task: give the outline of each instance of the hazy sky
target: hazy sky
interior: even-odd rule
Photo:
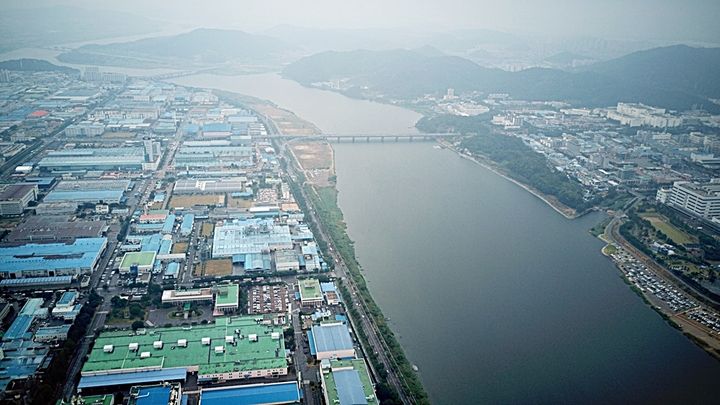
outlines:
[[[597,0],[593,1],[571,0],[308,0],[64,0],[0,0],[1,7],[34,6],[65,4],[89,8],[116,9],[192,26],[238,29],[254,32],[280,24],[325,28],[359,28],[382,27],[422,28],[432,30],[449,30],[457,28],[480,28],[554,36],[561,35],[574,36],[595,35],[611,38],[636,39],[697,40],[720,42],[720,0]]]

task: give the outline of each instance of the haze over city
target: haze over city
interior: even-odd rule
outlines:
[[[183,405],[317,405],[716,404],[720,395],[720,14],[720,1],[420,0],[251,0],[0,0],[0,405]]]
[[[2,2],[1,8],[22,8],[68,5],[92,9],[117,10],[132,13],[167,23],[191,27],[237,29],[255,32],[282,24],[306,27],[351,29],[372,28],[399,28],[419,30],[491,29],[526,35],[545,36],[598,36],[614,39],[689,41],[717,43],[720,39],[720,28],[717,23],[717,17],[720,13],[720,3],[715,1],[643,0],[630,1],[614,0],[583,1],[561,0],[513,0],[509,1],[471,0],[398,0],[394,1],[366,0],[337,1],[333,0],[263,0],[253,1],[213,0],[205,1],[183,0],[178,1],[162,0],[149,2],[140,0],[115,1],[69,0],[33,0],[20,3],[7,0]]]

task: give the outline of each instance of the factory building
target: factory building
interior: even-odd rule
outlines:
[[[287,374],[287,362],[282,329],[258,323],[254,316],[217,318],[214,324],[193,326],[192,328],[176,327],[163,328],[161,338],[158,334],[130,335],[125,331],[108,331],[101,333],[82,369],[79,387],[84,387],[95,378],[101,378],[112,375],[117,381],[144,375],[149,372],[167,371],[171,370],[197,373],[198,383],[280,377]]]
[[[316,306],[322,305],[323,297],[321,287],[319,281],[316,279],[305,279],[303,280],[299,280],[298,283],[299,292],[300,296],[301,306],[305,307]]]
[[[364,405],[379,404],[367,366],[362,358],[353,360],[323,360],[321,363],[321,378],[323,389],[323,393],[326,404],[343,404]]]
[[[275,225],[272,220],[256,219],[246,219],[242,220],[233,220],[215,228],[213,243],[213,258],[230,257],[234,255],[241,254],[261,253],[279,249],[288,249],[292,248],[292,242],[289,228],[285,225]]]
[[[350,334],[348,330],[348,326],[341,322],[335,322],[333,323],[325,323],[314,325],[308,335],[311,352],[318,360],[329,359],[355,359],[356,355]]]
[[[30,202],[37,200],[39,189],[36,184],[13,184],[4,189],[0,194],[0,215],[4,216],[11,215],[21,215]]]
[[[14,247],[0,247],[0,278],[9,278],[68,276],[75,276],[92,272],[97,265],[107,245],[107,238],[81,238],[76,240],[71,244],[62,243],[42,244],[26,244]]]

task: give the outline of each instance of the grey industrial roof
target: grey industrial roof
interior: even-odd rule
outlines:
[[[324,352],[328,352],[353,349],[353,344],[346,325],[339,323],[338,324],[324,325],[317,325],[313,326],[312,331],[317,353]]]

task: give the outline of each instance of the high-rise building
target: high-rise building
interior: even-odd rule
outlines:
[[[85,81],[90,82],[97,82],[102,81],[103,78],[101,73],[100,72],[98,67],[86,67],[85,69],[84,78],[85,76]]]
[[[9,83],[10,81],[10,72],[7,70],[3,70],[5,69],[1,70],[0,71],[0,82],[5,83]]]

